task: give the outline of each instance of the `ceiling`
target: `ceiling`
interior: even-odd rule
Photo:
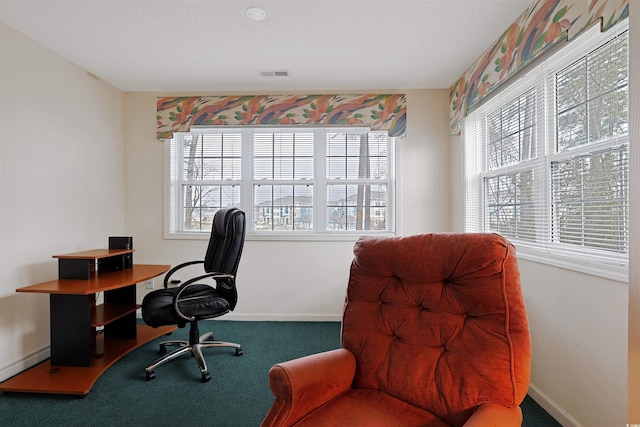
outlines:
[[[194,91],[339,90],[448,88],[530,4],[532,0],[0,0],[0,20],[105,81],[125,92],[148,91]],[[253,5],[264,9],[266,16],[262,21],[249,20],[246,10]],[[287,70],[289,77],[263,77],[259,71]]]

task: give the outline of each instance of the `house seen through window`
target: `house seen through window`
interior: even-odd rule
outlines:
[[[250,234],[279,235],[309,234],[389,233],[394,231],[394,178],[393,163],[394,141],[387,133],[358,128],[338,129],[304,127],[295,129],[252,127],[238,128],[195,129],[190,132],[176,133],[170,143],[169,212],[169,233],[209,233],[216,210],[225,207],[238,207],[246,211]]]

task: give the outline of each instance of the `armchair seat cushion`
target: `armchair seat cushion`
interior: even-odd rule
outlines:
[[[402,401],[380,391],[371,389],[349,389],[348,391],[307,415],[294,426],[299,427],[311,426],[316,427],[362,426],[373,427],[449,427],[449,425],[434,415],[422,409]]]

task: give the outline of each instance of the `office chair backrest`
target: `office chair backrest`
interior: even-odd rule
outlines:
[[[207,273],[212,272],[217,272],[235,275],[237,270],[243,248],[245,231],[245,217],[244,212],[236,208],[231,208],[218,210],[214,217],[210,238],[204,261],[205,263],[204,268]]]
[[[227,208],[218,210],[214,217],[210,239],[204,261],[204,268],[207,273],[216,272],[236,275],[243,248],[245,237],[245,216],[244,212],[236,208]],[[228,292],[226,296],[233,308],[237,299],[235,284],[235,279],[227,281],[220,282]]]

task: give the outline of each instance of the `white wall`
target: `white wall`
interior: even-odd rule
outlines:
[[[336,320],[340,319],[355,238],[347,242],[246,241],[238,273],[239,301],[235,312],[225,317],[231,319],[294,320]],[[407,92],[407,136],[398,141],[400,161],[398,172],[401,184],[399,212],[401,234],[450,231],[449,145],[448,132],[448,90],[416,90]],[[154,262],[174,265],[188,259],[201,259],[206,248],[206,240],[166,240],[162,239],[163,213],[163,143],[155,139],[156,97],[170,94],[130,93],[126,95],[126,234],[134,236],[135,262]],[[390,91],[365,91],[369,93]]]
[[[549,412],[560,420],[566,420],[568,425],[581,425],[588,427],[626,425],[627,335],[627,312],[628,290],[627,284],[569,271],[524,260],[520,260],[523,289],[528,310],[533,347],[531,395]]]
[[[93,79],[83,70],[0,22],[0,349],[0,381],[48,356],[49,334],[49,301],[47,295],[16,293],[16,288],[57,278],[57,266],[53,255],[107,246],[107,236],[124,233],[124,94],[103,82]]]

